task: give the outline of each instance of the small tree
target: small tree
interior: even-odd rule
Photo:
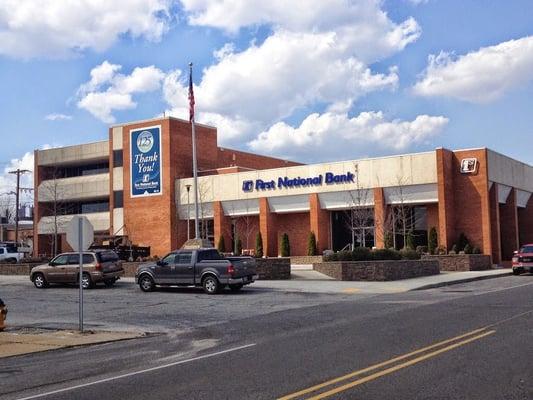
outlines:
[[[242,253],[242,242],[240,238],[237,239],[236,248],[236,255],[241,255]]]
[[[280,249],[281,249],[280,253],[282,257],[289,257],[290,255],[290,247],[289,238],[286,232],[282,236],[280,245]]]
[[[393,248],[394,244],[393,243],[393,236],[391,232],[390,231],[386,231],[384,235],[384,246],[386,249]]]
[[[222,234],[219,238],[217,246],[218,251],[222,253],[225,252],[225,240],[223,235]]]
[[[459,236],[458,242],[457,243],[457,247],[458,251],[463,251],[466,245],[469,244],[469,240],[468,239],[464,233],[461,233]]]
[[[261,232],[258,232],[256,236],[255,253],[256,257],[260,257],[259,258],[263,257],[263,244]]]
[[[412,230],[410,230],[407,235],[406,237],[404,249],[414,250],[415,249],[414,242],[414,238]]]
[[[308,247],[307,252],[309,256],[313,256],[317,254],[317,248],[316,237],[314,233],[314,232],[311,231],[309,234],[308,241]]]
[[[430,254],[435,254],[438,244],[438,240],[437,231],[435,227],[431,227],[429,234],[428,243],[428,249]]]

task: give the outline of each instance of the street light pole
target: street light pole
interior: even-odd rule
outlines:
[[[16,197],[15,223],[15,242],[18,249],[19,219],[19,203],[20,197],[19,199],[20,185],[20,175],[27,173],[28,173],[32,172],[28,170],[22,170],[18,168],[17,169],[13,171],[9,171],[10,174],[14,174],[17,176]]]
[[[187,240],[191,239],[190,238],[190,191],[191,185],[189,184],[186,185],[187,195]]]

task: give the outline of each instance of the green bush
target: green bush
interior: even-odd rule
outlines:
[[[407,249],[411,250],[415,250],[414,241],[414,236],[412,230],[408,232],[405,239],[405,243],[404,248]]]
[[[384,247],[387,249],[393,248],[394,244],[393,243],[393,237],[391,232],[387,231],[384,235]]]
[[[479,248],[477,247],[473,247],[472,252],[472,254],[482,254]]]
[[[408,260],[417,260],[421,258],[421,256],[417,251],[410,249],[404,249],[400,251],[400,253],[401,259]]]
[[[309,234],[308,241],[307,255],[309,256],[313,256],[317,254],[317,248],[316,237],[314,233],[314,232],[311,231]]]
[[[453,244],[451,249],[450,252],[452,254],[457,254],[459,250],[459,248],[457,244]]]
[[[263,256],[263,244],[261,232],[258,232],[256,236],[255,251],[255,256],[259,258],[262,258]]]
[[[242,242],[240,238],[237,239],[236,248],[236,255],[241,255],[242,253]]]
[[[354,261],[365,261],[373,259],[372,254],[369,248],[363,247],[355,247],[351,254],[351,259]]]
[[[417,253],[422,255],[423,254],[427,254],[428,252],[428,246],[417,246],[416,251]]]
[[[341,251],[337,253],[338,262],[339,261],[352,261],[352,254],[350,251],[344,250],[346,251]]]
[[[290,247],[289,238],[287,234],[288,233],[284,233],[281,238],[280,247],[280,255],[283,257],[289,257],[290,255]]]
[[[430,230],[428,240],[428,250],[430,254],[435,254],[436,251],[438,246],[438,238],[437,231],[435,227],[432,227]]]
[[[377,249],[372,252],[373,259],[376,260],[400,260],[401,256],[399,252],[393,249]]]
[[[324,257],[324,261],[327,262],[338,261],[338,253],[332,253],[325,256]]]
[[[225,242],[224,237],[222,234],[219,238],[217,246],[217,249],[220,253],[224,253],[226,251],[225,248]]]
[[[457,248],[456,252],[461,251],[463,251],[466,245],[469,244],[469,240],[468,239],[464,233],[459,234],[459,238],[457,244]]]
[[[464,248],[464,253],[467,254],[472,254],[473,250],[470,244],[467,243]]]

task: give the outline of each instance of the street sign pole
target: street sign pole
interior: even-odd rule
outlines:
[[[78,221],[78,235],[79,235],[78,239],[79,261],[79,328],[80,332],[83,332],[83,285],[82,281],[83,277],[83,250],[84,252],[83,245],[83,219],[79,218]]]

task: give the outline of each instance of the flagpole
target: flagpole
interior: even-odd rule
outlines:
[[[194,116],[194,97],[192,85],[192,70],[193,62],[189,63],[190,73],[189,91],[190,111],[190,118],[192,134],[192,141],[193,163],[194,198],[195,212],[195,239],[199,239],[199,215],[198,192],[197,160],[196,145],[195,125]]]

